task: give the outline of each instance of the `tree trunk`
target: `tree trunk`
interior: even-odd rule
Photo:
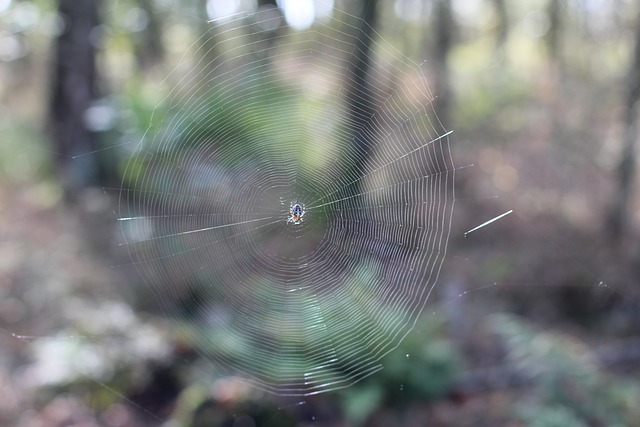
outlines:
[[[350,182],[357,177],[362,176],[373,145],[372,134],[366,130],[371,124],[371,118],[376,113],[370,83],[367,78],[371,68],[371,47],[374,31],[377,24],[377,6],[378,0],[362,0],[362,19],[360,23],[351,60],[347,68],[345,105],[346,103],[346,119],[347,131],[351,136],[351,144],[349,154],[349,166],[345,175]],[[344,190],[350,194],[356,194],[359,185],[355,184]]]
[[[549,20],[549,28],[545,37],[545,41],[547,49],[549,55],[556,63],[561,59],[561,44],[560,46],[562,23],[561,14],[562,6],[560,0],[549,0],[547,8],[547,13]]]
[[[498,19],[497,29],[496,34],[496,49],[502,57],[506,57],[504,50],[505,50],[506,44],[508,40],[510,25],[508,16],[508,12],[505,0],[493,0],[494,6]]]
[[[97,149],[97,134],[88,128],[85,118],[87,111],[97,97],[96,43],[98,42],[99,8],[100,0],[58,0],[58,9],[64,23],[64,29],[56,39],[50,101],[48,117],[48,124],[56,151],[59,155],[58,167],[67,196],[71,195],[77,190],[88,185],[95,178],[96,162],[93,156],[86,154]]]
[[[634,49],[625,87],[627,95],[625,104],[624,127],[624,136],[623,147],[617,169],[618,186],[609,220],[608,229],[612,241],[618,242],[629,228],[629,203],[635,176],[636,164],[635,160],[636,150],[635,145],[638,138],[638,128],[637,123],[639,110],[638,106],[640,97],[640,21],[636,28]]]
[[[273,53],[273,49],[277,38],[280,34],[284,24],[284,17],[282,11],[278,6],[276,0],[258,0],[258,12],[256,25],[258,32],[256,32],[260,42],[257,46],[255,52],[260,61],[270,61],[270,57]]]
[[[436,94],[435,107],[440,120],[446,128],[450,127],[450,109],[452,93],[449,78],[448,56],[453,44],[454,23],[451,6],[451,0],[436,0],[435,13],[435,44],[434,48],[435,58],[435,82]]]

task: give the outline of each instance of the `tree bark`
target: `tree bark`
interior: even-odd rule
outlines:
[[[505,56],[504,51],[506,44],[509,35],[510,25],[507,8],[505,0],[493,0],[495,10],[498,17],[498,21],[496,35],[496,49],[501,55]]]
[[[557,62],[561,59],[561,47],[560,43],[561,39],[562,25],[561,13],[562,7],[560,0],[549,0],[547,7],[547,13],[549,20],[549,28],[545,37],[545,41],[548,53],[553,60]]]
[[[88,128],[85,116],[88,109],[98,97],[96,57],[96,44],[98,40],[99,12],[100,0],[58,0],[58,9],[64,23],[64,29],[56,39],[48,119],[48,125],[56,152],[60,154],[58,161],[58,168],[68,197],[80,188],[88,186],[95,176],[96,162],[93,156],[86,154],[97,149],[97,134]]]
[[[264,61],[269,61],[277,38],[280,34],[284,24],[284,18],[283,13],[277,4],[276,0],[258,0],[257,27],[258,31],[256,34],[259,38],[258,48],[255,52],[259,60]]]
[[[629,205],[636,169],[635,157],[636,153],[636,142],[638,138],[638,128],[637,124],[639,110],[638,106],[640,98],[640,21],[636,28],[633,54],[625,85],[625,91],[628,95],[625,102],[624,131],[623,147],[617,169],[618,186],[608,224],[610,238],[615,242],[619,242],[629,227]]]
[[[436,111],[442,123],[448,128],[450,125],[450,109],[452,94],[449,78],[448,56],[453,44],[454,34],[454,21],[451,6],[451,0],[436,0],[435,13],[435,44],[434,48],[435,58],[435,80],[436,96],[435,105]]]
[[[371,125],[371,119],[375,112],[375,107],[370,84],[367,78],[371,68],[371,47],[373,39],[374,30],[377,24],[377,10],[378,0],[361,0],[362,16],[355,41],[354,53],[347,67],[346,83],[347,87],[345,100],[346,108],[346,123],[351,143],[348,169],[345,175],[350,182],[356,177],[362,176],[373,146],[372,133],[367,131],[367,127]],[[359,185],[355,184],[346,189],[347,194],[356,194]]]

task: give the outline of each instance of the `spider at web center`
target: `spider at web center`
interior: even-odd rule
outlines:
[[[303,208],[299,203],[296,203],[291,205],[288,220],[287,218],[287,223],[291,223],[295,225],[298,225],[302,223],[302,217],[304,216],[305,212]]]

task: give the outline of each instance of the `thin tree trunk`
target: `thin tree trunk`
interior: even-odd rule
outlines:
[[[496,35],[496,49],[502,57],[506,57],[504,52],[509,35],[510,25],[508,14],[507,6],[505,0],[493,0],[495,10],[498,17],[498,21]]]
[[[258,22],[254,25],[257,25],[259,30],[256,34],[259,38],[261,42],[255,51],[258,56],[259,60],[265,61],[269,61],[272,54],[276,39],[280,35],[284,22],[284,17],[282,11],[278,6],[276,0],[258,0]]]
[[[609,230],[610,238],[615,242],[619,241],[629,227],[629,205],[636,169],[635,157],[636,153],[636,142],[638,138],[638,128],[637,123],[639,110],[638,106],[640,98],[640,21],[636,28],[634,51],[625,86],[627,96],[625,104],[624,127],[624,136],[623,147],[617,169],[618,186],[609,220]]]
[[[95,177],[96,169],[96,162],[92,155],[84,155],[97,149],[97,134],[87,127],[86,112],[97,97],[96,45],[98,34],[100,0],[58,0],[58,9],[64,23],[64,30],[56,39],[50,101],[48,117],[48,124],[58,157],[58,168],[62,176],[63,185],[68,196],[83,187],[88,186]]]
[[[549,28],[545,37],[546,46],[549,56],[558,63],[561,58],[561,47],[560,43],[561,39],[562,23],[561,15],[562,7],[560,0],[549,0],[547,7],[547,13],[549,20]]]
[[[450,0],[436,0],[435,17],[435,44],[434,48],[435,58],[435,78],[436,96],[435,105],[436,111],[441,121],[445,127],[450,127],[450,109],[452,93],[449,78],[448,56],[453,44],[454,22]]]
[[[373,140],[372,133],[367,131],[367,127],[371,125],[371,119],[375,112],[375,107],[370,83],[367,78],[371,68],[371,47],[374,31],[377,24],[377,0],[364,0],[361,2],[362,8],[362,17],[355,43],[354,53],[347,70],[347,90],[346,94],[347,126],[348,132],[351,136],[351,154],[349,158],[349,165],[346,175],[349,180],[362,175],[373,147]],[[351,194],[357,194],[357,185],[345,190]]]

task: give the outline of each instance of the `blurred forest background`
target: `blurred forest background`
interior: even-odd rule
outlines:
[[[636,0],[341,0],[315,2],[315,8],[329,14],[344,10],[365,20],[375,33],[420,65],[423,61],[437,99],[436,108],[446,128],[453,130],[452,147],[457,167],[456,206],[447,260],[433,296],[414,332],[382,362],[386,369],[345,390],[306,398],[304,405],[241,386],[220,375],[185,342],[176,340],[121,247],[116,211],[123,172],[132,147],[150,127],[153,111],[167,94],[167,79],[177,80],[200,62],[183,58],[217,24],[207,21],[244,10],[266,11],[281,19],[276,26],[252,33],[263,40],[296,26],[314,25],[312,21],[296,21],[293,1],[141,0],[0,0],[0,391],[0,426],[293,426],[640,426],[640,201],[637,176],[638,100],[640,93],[640,2]],[[464,232],[512,208],[515,213],[466,236]]]

